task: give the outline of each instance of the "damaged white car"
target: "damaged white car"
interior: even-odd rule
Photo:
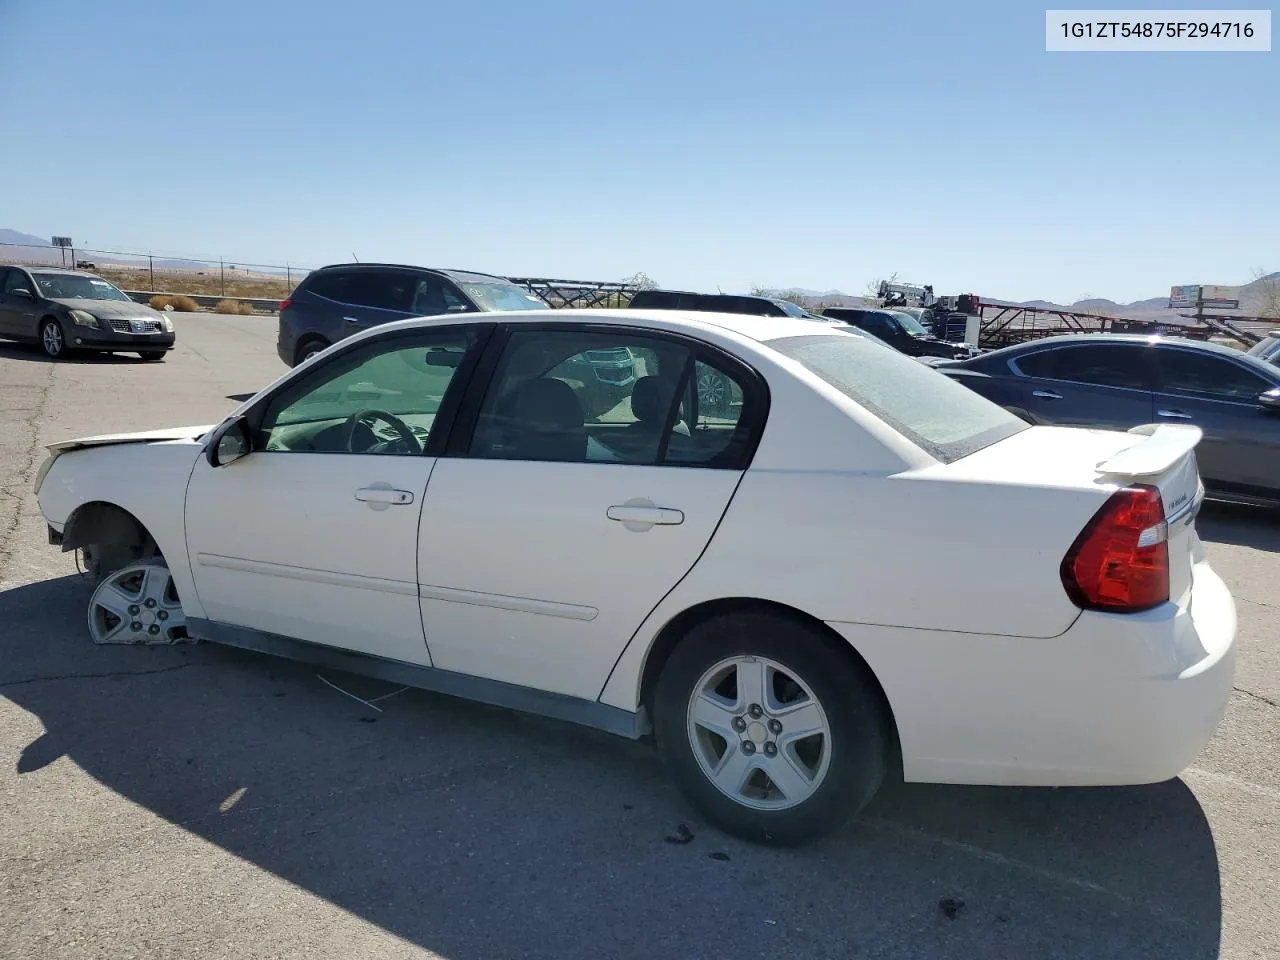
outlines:
[[[1216,730],[1232,686],[1236,624],[1234,599],[1206,560],[1194,523],[1203,494],[1195,461],[1198,428],[1166,425],[1122,432],[1031,426],[938,372],[853,334],[803,320],[657,311],[547,310],[485,318],[453,316],[388,323],[341,342],[279,378],[218,425],[55,443],[36,486],[52,544],[81,551],[98,581],[88,626],[96,642],[204,640],[292,657],[641,738],[652,735],[677,782],[709,821],[746,838],[786,844],[813,839],[859,812],[887,778],[962,784],[1049,785],[1141,784],[1177,776]],[[594,417],[583,397],[605,394],[618,402]],[[728,386],[711,404],[700,384]]]

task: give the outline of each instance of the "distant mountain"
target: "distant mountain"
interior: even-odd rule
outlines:
[[[51,247],[51,239],[44,239],[7,228],[0,228],[0,243],[40,247]]]

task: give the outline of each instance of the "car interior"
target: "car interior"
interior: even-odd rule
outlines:
[[[671,421],[664,461],[681,464],[712,463],[732,454],[744,440],[739,429],[741,403],[713,415],[700,410],[696,377],[685,377],[688,355],[683,347],[645,347],[636,351],[647,368],[659,371],[638,376],[609,412],[590,418],[583,397],[594,371],[587,357],[596,347],[576,338],[549,338],[532,342],[506,355],[480,412],[469,453],[475,457],[526,460],[655,464]],[[341,452],[409,455],[422,453],[462,348],[388,355],[355,369],[359,377],[341,374],[266,415],[262,448],[269,452]],[[674,421],[669,420],[680,390]]]

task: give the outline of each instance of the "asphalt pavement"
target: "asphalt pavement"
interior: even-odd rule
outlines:
[[[93,647],[85,631],[86,587],[72,557],[48,546],[30,484],[47,442],[94,433],[217,422],[237,401],[285,372],[275,353],[273,318],[176,315],[178,349],[161,364],[123,357],[50,364],[35,349],[0,343],[0,749],[0,958],[449,958],[457,960],[512,958],[1051,958],[1186,960],[1280,957],[1280,625],[1280,518],[1260,511],[1210,507],[1199,523],[1212,560],[1237,596],[1240,625],[1237,689],[1218,735],[1180,780],[1138,788],[1042,790],[909,786],[886,791],[861,822],[826,842],[797,851],[774,851],[731,840],[701,822],[669,783],[648,747],[587,730],[409,690],[381,700],[373,711],[322,683],[314,668],[208,645],[165,648]],[[367,699],[396,691],[394,687],[337,673],[325,678]]]

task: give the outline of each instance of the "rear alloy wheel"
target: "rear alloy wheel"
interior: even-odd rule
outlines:
[[[327,348],[330,345],[322,341],[311,340],[304,343],[298,350],[295,366],[302,364]]]
[[[95,644],[172,644],[187,640],[185,616],[169,570],[162,560],[154,558],[133,563],[106,576],[95,589],[89,602],[88,623],[91,638]]]
[[[664,667],[654,696],[654,725],[659,747],[678,784],[710,822],[729,833],[750,840],[783,845],[801,844],[839,828],[868,804],[887,775],[891,730],[874,683],[854,659],[817,631],[785,616],[767,613],[737,613],[698,625],[683,639]]]
[[[40,329],[40,343],[45,354],[52,359],[60,359],[65,357],[67,351],[65,337],[62,329],[57,320],[49,318],[42,323]]]

